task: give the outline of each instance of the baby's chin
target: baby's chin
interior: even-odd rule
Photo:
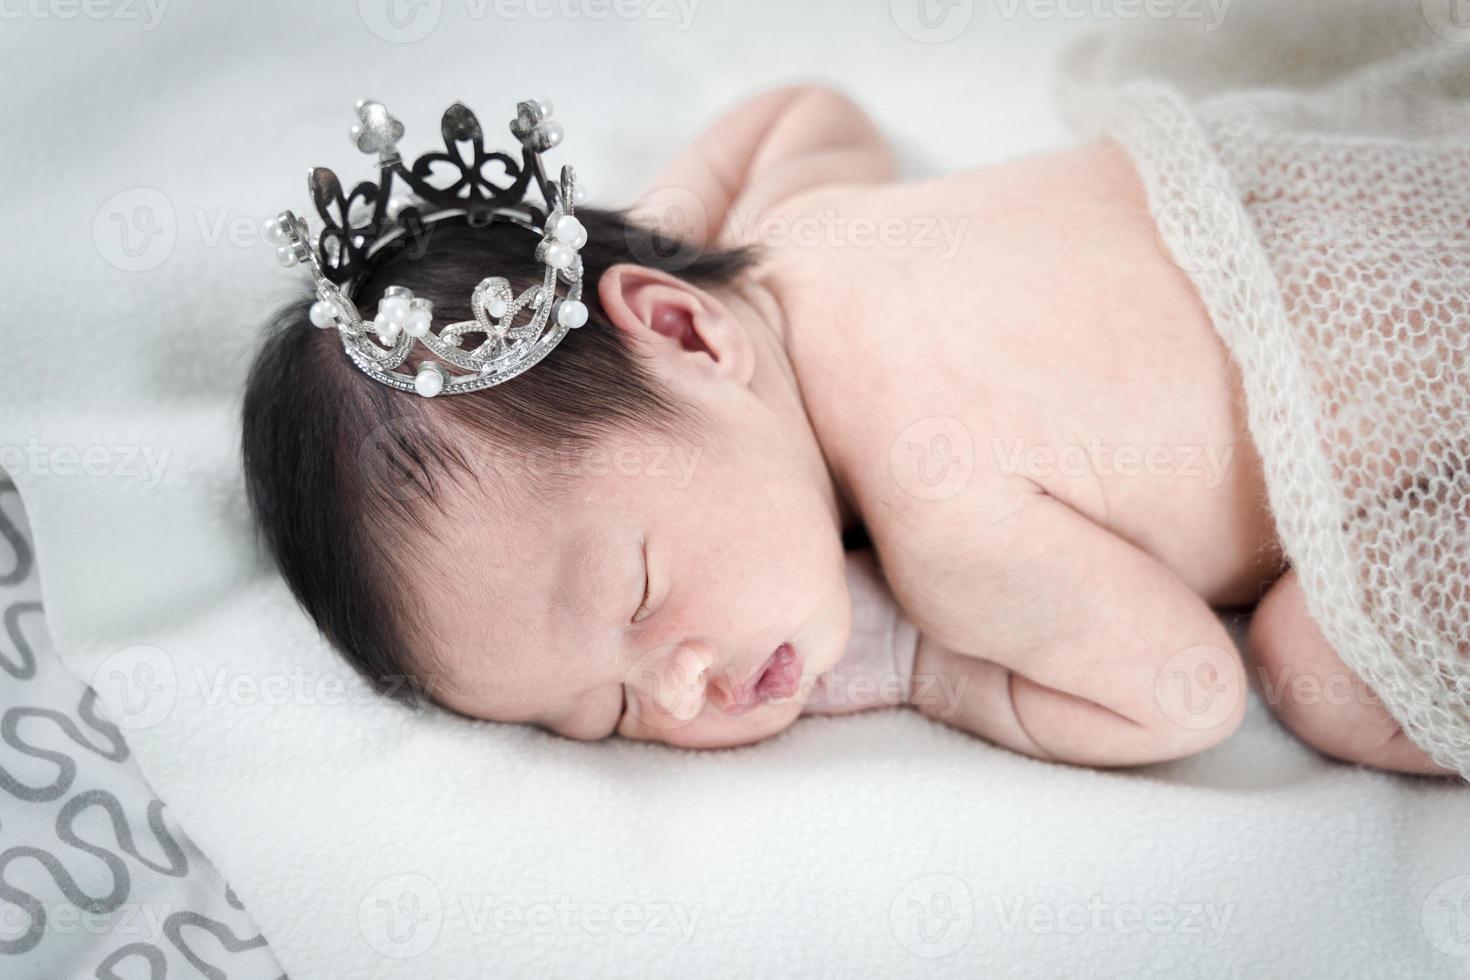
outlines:
[[[731,748],[758,743],[774,736],[788,728],[801,715],[802,705],[795,698],[776,702],[770,702],[737,716],[727,715],[714,708],[707,708],[700,716],[684,726],[650,734],[654,739],[677,747],[695,749]]]

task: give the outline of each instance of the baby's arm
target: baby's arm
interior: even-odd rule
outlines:
[[[945,584],[936,596],[899,594],[899,599],[924,629],[915,663],[915,676],[946,676],[962,694],[945,716],[916,698],[924,713],[1023,753],[1046,759],[1092,765],[1132,765],[1183,757],[1218,743],[1239,725],[1245,702],[1245,672],[1227,632],[1203,600],[1154,558],[1050,496],[1039,492],[964,544],[970,559],[955,561],[953,538],[936,546],[948,549]]]
[[[896,175],[893,157],[881,134],[860,108],[842,94],[820,85],[782,87],[752,98],[724,114],[662,170],[640,198],[633,212],[661,229],[677,233],[692,244],[740,245],[739,232],[751,224],[731,220],[733,214],[761,213],[791,196],[824,184],[889,181]]]

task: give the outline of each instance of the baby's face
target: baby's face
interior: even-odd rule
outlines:
[[[408,639],[433,700],[473,718],[535,724],[571,738],[596,739],[615,734],[688,747],[715,747],[759,741],[792,723],[817,676],[834,666],[847,642],[851,614],[838,526],[811,465],[773,433],[746,432],[732,445],[656,436],[610,438],[596,449],[501,461],[502,468],[538,466],[564,474],[566,488],[536,499],[516,490],[502,498],[466,480],[446,486],[442,514],[434,511],[420,578],[410,588],[421,601],[426,634]],[[515,477],[483,471],[481,484],[504,485]]]

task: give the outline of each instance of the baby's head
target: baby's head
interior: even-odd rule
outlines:
[[[802,708],[793,691],[834,665],[847,641],[850,619],[836,494],[785,356],[779,308],[746,277],[754,257],[744,252],[676,248],[617,213],[582,208],[586,324],[568,333],[545,359],[513,379],[481,391],[424,398],[376,383],[351,363],[335,331],[312,326],[307,296],[277,314],[249,375],[243,413],[243,454],[249,497],[264,539],[295,596],[333,646],[380,692],[411,704],[429,699],[471,717],[536,724],[580,740],[620,734],[699,748],[756,741],[788,725]],[[470,293],[486,274],[504,276],[516,294],[542,280],[534,234],[509,222],[438,221],[415,247],[385,251],[356,286],[352,301],[369,312],[392,284],[432,301],[436,323],[472,319]]]

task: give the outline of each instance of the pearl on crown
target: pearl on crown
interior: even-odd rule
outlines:
[[[558,323],[570,329],[574,329],[586,324],[588,317],[588,310],[584,303],[574,300],[565,300],[558,305],[557,315]]]
[[[405,333],[417,340],[429,335],[432,323],[432,303],[425,299],[414,297],[412,291],[404,287],[389,286],[379,303],[373,323],[380,340],[389,345],[396,343],[401,334]]]
[[[329,301],[319,299],[312,304],[309,311],[310,322],[319,329],[327,329],[336,325],[336,319],[338,312],[336,305]]]
[[[421,364],[414,378],[414,389],[420,395],[427,398],[432,398],[441,393],[447,382],[447,374],[441,366],[433,362],[426,362]]]

